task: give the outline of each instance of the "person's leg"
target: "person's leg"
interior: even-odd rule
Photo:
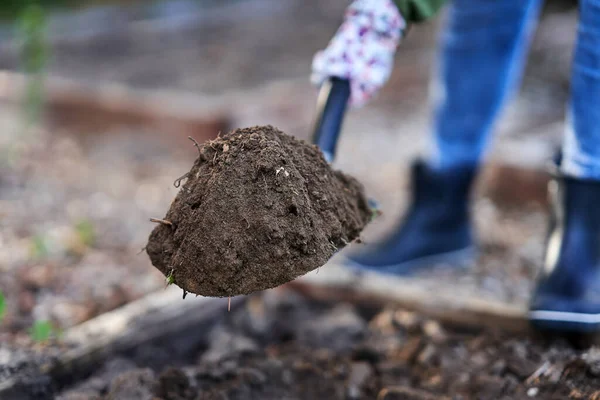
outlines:
[[[478,165],[488,142],[494,121],[505,101],[513,91],[521,77],[526,53],[538,17],[542,2],[538,0],[454,0],[449,11],[449,23],[442,37],[443,45],[437,78],[432,89],[432,94],[435,111],[433,131],[434,136],[433,153],[429,163],[438,170],[464,165]]]
[[[590,331],[600,331],[600,0],[580,0],[580,17],[577,42],[573,64],[571,88],[572,92],[568,112],[561,170],[554,182],[553,210],[554,216],[546,249],[545,263],[530,304],[530,317],[533,323],[540,328],[585,332]]]
[[[541,0],[454,0],[451,6],[448,25],[443,38],[439,76],[436,94],[436,110],[434,133],[437,155],[424,162],[417,163],[412,170],[412,203],[404,220],[385,240],[349,257],[355,266],[389,273],[404,274],[418,268],[441,264],[466,265],[473,259],[474,250],[468,206],[469,192],[476,174],[480,157],[490,132],[492,122],[505,98],[521,74],[525,49],[540,7]]]
[[[578,28],[578,35],[572,70],[572,78],[571,82],[572,98],[568,107],[562,168],[565,174],[578,178],[600,180],[600,0],[581,0],[580,5],[580,20]]]

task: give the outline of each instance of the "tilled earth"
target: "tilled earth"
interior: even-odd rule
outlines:
[[[174,149],[161,142],[148,139],[144,132],[121,131],[112,135],[82,138],[39,130],[19,141],[17,137],[21,132],[16,109],[7,106],[0,109],[0,149],[5,157],[0,164],[0,289],[6,300],[6,311],[0,327],[0,342],[30,342],[28,330],[38,321],[50,321],[57,330],[64,330],[163,287],[164,278],[141,252],[154,225],[147,219],[162,216],[177,192],[172,182],[187,170],[197,152],[185,139],[185,147]],[[429,274],[418,281],[435,291],[439,284],[458,286],[464,291],[502,301],[525,303],[542,253],[545,219],[539,208],[502,209],[486,198],[480,198],[475,207],[475,217],[483,251],[481,260],[472,272],[433,280]],[[383,216],[372,224],[373,231],[397,218],[402,206],[396,195],[404,195],[405,178],[394,172],[379,189],[388,196],[375,196],[383,205]],[[367,182],[369,177],[362,175],[360,181]],[[363,239],[368,242],[370,237],[368,232]]]
[[[287,289],[278,289],[250,298],[245,307],[232,312],[221,324],[211,327],[208,344],[186,360],[174,359],[157,348],[153,362],[149,364],[138,357],[114,359],[105,364],[95,376],[63,392],[58,398],[64,400],[87,399],[262,399],[416,399],[600,399],[600,347],[577,351],[565,342],[541,338],[511,337],[492,332],[461,331],[398,309],[381,309],[343,304],[323,304],[308,300]],[[145,349],[144,353],[152,353],[154,349]]]
[[[142,133],[123,132],[117,137],[91,137],[91,143],[85,144],[71,136],[37,131],[18,137],[22,132],[20,122],[13,117],[19,111],[2,104],[0,111],[0,290],[6,301],[6,311],[0,324],[0,342],[27,341],[29,329],[38,321],[50,321],[58,331],[66,329],[104,312],[111,310],[163,286],[165,278],[152,268],[145,254],[140,254],[153,225],[147,218],[161,215],[176,193],[171,181],[191,162],[185,155],[194,156],[193,147],[180,157],[158,143],[145,140]]]
[[[28,340],[27,330],[37,321],[49,320],[58,328],[63,330],[162,287],[164,279],[139,252],[145,244],[152,217],[160,217],[177,193],[172,180],[186,171],[195,154],[194,149],[181,153],[148,140],[146,132],[119,131],[84,139],[85,135],[70,137],[44,131],[22,136],[18,110],[3,103],[0,107],[0,290],[7,299],[7,311],[0,325],[0,341]],[[299,101],[309,113],[299,112],[297,107],[282,106],[267,115],[257,115],[252,107],[242,107],[252,117],[241,125],[285,120],[284,128],[292,134],[307,135],[312,117],[315,93],[307,82],[311,54],[330,39],[346,3],[340,0],[331,3],[311,1],[312,8],[297,0],[271,11],[280,17],[275,26],[263,23],[266,18],[274,19],[267,12],[256,21],[244,14],[244,25],[230,12],[227,20],[217,19],[195,30],[156,30],[154,40],[131,29],[124,40],[122,30],[112,30],[121,46],[106,46],[106,41],[65,43],[53,49],[52,74],[92,81],[113,81],[144,88],[185,89],[205,93],[256,85],[268,79],[302,79],[306,100]],[[397,74],[374,106],[350,114],[339,152],[339,167],[363,181],[371,196],[382,202],[384,222],[394,220],[401,210],[398,206],[405,194],[405,168],[417,149],[414,144],[426,136],[425,117],[412,124],[410,118],[425,100],[426,79],[415,81],[410,73],[406,79]],[[526,301],[541,251],[544,219],[539,212],[506,213],[484,199],[478,203],[476,214],[485,257],[474,272],[446,282],[479,288],[504,301]],[[550,72],[541,85],[527,85],[523,93],[531,107],[516,107],[524,112],[509,120],[526,123],[559,119],[566,92],[556,65],[557,49],[570,49],[574,15],[557,13],[541,23],[538,43],[533,50],[535,73],[527,75],[536,82]],[[426,25],[420,34],[408,38],[399,61],[409,72],[429,69],[434,26]],[[263,55],[279,54],[284,42],[287,56],[265,69]],[[17,68],[16,56],[4,48],[0,62],[5,68]],[[265,95],[258,103],[286,104],[287,99]],[[258,54],[249,43],[266,45]],[[265,1],[247,2],[249,8],[260,9],[254,6]],[[437,280],[423,279],[424,285]],[[527,115],[543,115],[528,120]],[[365,112],[374,114],[365,119]]]

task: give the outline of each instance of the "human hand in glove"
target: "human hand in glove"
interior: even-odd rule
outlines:
[[[359,107],[367,103],[388,80],[392,70],[394,54],[406,27],[406,22],[392,0],[354,0],[348,8],[345,15],[344,21],[325,50],[317,52],[313,59],[311,80],[314,85],[321,85],[327,78],[336,77],[349,80],[351,91],[349,104],[354,107]]]

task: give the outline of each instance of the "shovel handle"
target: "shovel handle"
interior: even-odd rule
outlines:
[[[320,148],[328,162],[333,161],[338,140],[347,104],[350,94],[350,85],[348,80],[334,77],[326,81],[322,86],[318,97],[317,108],[317,116],[313,132],[312,142]]]

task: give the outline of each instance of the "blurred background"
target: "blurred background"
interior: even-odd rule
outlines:
[[[541,260],[546,221],[546,162],[561,138],[577,18],[576,0],[547,0],[532,46],[522,87],[499,121],[491,153],[478,185],[473,209],[481,252],[476,268],[468,271],[431,271],[394,281],[385,277],[369,287],[372,295],[381,290],[384,301],[374,304],[355,294],[324,287],[319,298],[319,284],[348,275],[335,260],[304,278],[305,285],[287,286],[233,300],[232,312],[227,314],[227,299],[182,298],[178,288],[165,289],[165,277],[153,267],[143,249],[153,225],[148,219],[163,217],[177,191],[172,182],[188,171],[197,153],[187,136],[203,142],[237,127],[270,124],[301,139],[310,139],[317,93],[308,80],[313,53],[325,47],[341,22],[348,0],[1,0],[0,5],[0,398],[16,387],[16,398],[92,399],[207,398],[215,399],[280,398],[389,399],[407,389],[411,398],[432,398],[427,392],[464,398],[568,398],[598,398],[598,349],[582,354],[558,341],[550,346],[523,336],[496,333],[497,316],[510,332],[524,332],[526,303]],[[446,17],[443,12],[435,20],[412,28],[399,49],[391,81],[370,105],[347,114],[334,166],[357,177],[384,212],[360,237],[366,244],[388,231],[405,210],[410,161],[426,149],[430,122],[429,81],[436,62],[437,37]],[[491,317],[475,312],[474,324],[481,330],[454,329],[449,323],[469,305],[493,304]],[[32,390],[38,397],[23,397]]]
[[[187,171],[196,153],[187,136],[203,141],[233,128],[268,123],[300,138],[309,139],[317,92],[308,82],[312,54],[325,46],[340,23],[347,0],[203,0],[137,1],[3,0],[0,5],[0,275],[1,309],[0,341],[30,341],[32,331],[63,330],[163,287],[165,278],[153,268],[142,249],[152,228],[149,217],[162,218],[176,192],[172,181]],[[560,138],[576,21],[576,1],[548,1],[532,48],[523,87],[501,121],[492,154],[492,168],[484,182],[476,213],[487,260],[473,274],[447,278],[444,284],[462,284],[468,291],[503,301],[525,302],[541,252],[544,224],[543,183],[518,192],[516,208],[501,185],[506,169],[529,170],[535,175]],[[428,81],[435,61],[437,33],[445,18],[442,14],[434,22],[415,27],[401,46],[391,81],[373,103],[348,115],[335,166],[358,177],[383,207],[384,216],[366,234],[367,241],[387,230],[403,210],[408,162],[425,147],[429,124]],[[440,279],[417,277],[423,285],[440,286]]]

